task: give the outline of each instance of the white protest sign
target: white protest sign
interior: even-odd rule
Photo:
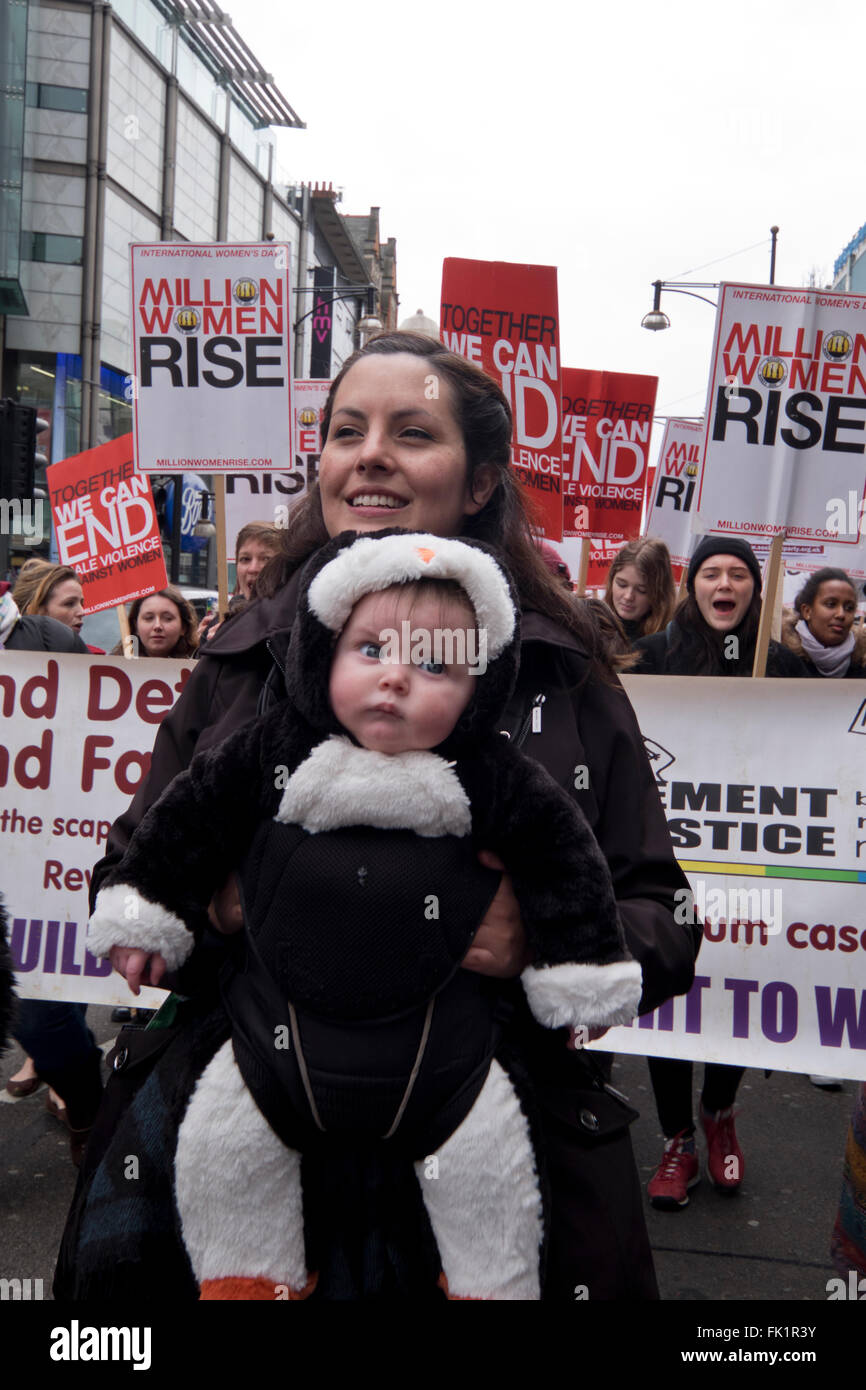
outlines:
[[[667,544],[672,564],[677,570],[687,567],[695,541],[692,529],[692,510],[700,472],[703,423],[670,418],[666,425],[644,526],[644,535],[662,540]]]
[[[226,480],[226,536],[228,561],[235,561],[235,538],[243,526],[253,523],[268,523],[282,527],[287,527],[293,507],[304,498],[317,479],[320,453],[320,427],[322,412],[331,384],[328,379],[305,379],[293,381],[293,418],[294,466],[283,471],[260,473],[246,471],[228,474]]]
[[[159,473],[285,470],[291,459],[292,303],[289,272],[289,247],[279,243],[200,244],[172,242],[132,245],[133,384],[135,457],[137,471]]]
[[[172,659],[137,659],[4,651],[0,657],[0,696],[4,717],[0,747],[0,857],[10,870],[3,885],[18,994],[23,997],[159,1007],[165,991],[145,989],[136,1000],[107,960],[95,960],[84,947],[92,866],[102,857],[110,825],[126,808],[148,769],[156,728],[173,705],[194,664]]]
[[[631,676],[624,679],[648,749],[678,857],[693,887],[695,920],[706,919],[693,989],[625,1028],[610,1029],[600,1046],[615,1052],[677,1057],[866,1080],[866,681],[780,680]],[[682,901],[680,920],[689,921],[690,904]]]
[[[826,291],[734,284],[721,285],[708,393],[702,470],[696,505],[696,530],[768,537],[786,530],[789,538],[857,545],[860,510],[866,489],[866,297]],[[840,527],[837,504],[854,492],[853,524]]]

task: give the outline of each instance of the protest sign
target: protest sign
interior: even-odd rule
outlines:
[[[696,541],[692,531],[692,508],[699,476],[703,430],[703,423],[669,418],[666,425],[645,521],[645,535],[663,540],[669,548],[675,578],[679,580]]]
[[[709,382],[704,443],[696,506],[697,530],[767,537],[786,531],[789,538],[857,546],[860,508],[866,489],[866,297],[809,289],[722,284]],[[842,527],[837,504],[853,491],[857,505]]]
[[[131,433],[117,439],[47,467],[47,481],[59,561],[74,568],[82,586],[85,613],[96,612],[164,589],[167,579],[157,516],[149,479],[135,473]]]
[[[304,498],[317,479],[320,453],[320,427],[321,415],[331,384],[329,380],[295,380],[293,387],[293,419],[294,467],[284,471],[259,473],[254,472],[230,473],[226,479],[226,535],[229,561],[235,561],[235,538],[242,527],[253,522],[266,522],[282,527],[287,527],[293,507]]]
[[[624,373],[565,368],[562,373],[562,391],[564,510],[564,535],[627,540],[639,535],[652,423],[658,378]]]
[[[193,667],[192,662],[169,659],[137,659],[4,651],[0,660],[0,696],[4,718],[0,748],[0,858],[16,870],[4,885],[14,969],[20,997],[150,1006],[163,1002],[165,992],[147,989],[135,1001],[122,978],[112,972],[109,962],[95,959],[84,948],[92,865],[102,857],[109,827],[128,804],[146,775],[157,728],[174,703]]]
[[[534,524],[545,538],[556,541],[562,538],[562,469],[557,271],[552,267],[447,258],[443,263],[441,329],[445,346],[483,367],[501,386],[513,411],[512,463],[525,490]]]
[[[132,307],[135,374],[132,383],[136,466],[139,471],[173,473],[283,470],[291,459],[291,401],[292,317],[288,246],[277,243],[200,244],[171,242],[132,246]]]
[[[693,989],[627,1027],[609,1030],[602,1045],[611,1051],[676,1057],[866,1080],[866,893],[866,763],[866,693],[861,682],[626,676],[623,682],[635,709],[660,792],[678,858],[693,888],[695,920],[707,919]],[[691,906],[682,895],[679,921],[691,921]]]

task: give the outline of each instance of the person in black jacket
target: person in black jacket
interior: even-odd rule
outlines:
[[[495,382],[471,364],[423,336],[394,332],[375,339],[346,363],[332,388],[324,414],[320,485],[296,508],[279,556],[257,582],[258,599],[209,641],[178,702],[159,728],[147,782],[110,833],[107,856],[93,871],[92,896],[120,860],[136,826],[174,776],[279,696],[297,602],[300,565],[330,538],[347,529],[373,531],[389,525],[481,539],[499,547],[514,577],[522,609],[520,670],[501,727],[581,805],[607,859],[628,948],[643,970],[643,1012],[690,988],[700,931],[675,921],[676,894],[689,886],[678,866],[634,712],[599,652],[593,628],[573,599],[553,582],[535,548],[511,460],[512,420],[507,402]],[[541,1126],[551,1184],[551,1236],[547,1262],[546,1298],[572,1304],[579,1284],[594,1299],[658,1297],[628,1126],[635,1113],[601,1085],[590,1053],[568,1047],[568,1033],[541,1029],[528,1018],[515,1023],[541,1105]],[[170,1148],[183,1108],[187,1074],[225,1038],[215,1012],[192,1033],[169,1043],[179,1076],[157,1115],[151,1088],[136,1089],[135,1041],[105,1106],[111,1122],[98,1126],[67,1230],[54,1289],[60,1297],[103,1297],[123,1290],[143,1292],[157,1284],[166,1297],[197,1297],[196,1284],[178,1252],[171,1189],[159,1178],[132,1193],[116,1164],[137,1125],[161,1126]],[[500,977],[517,977],[527,962],[517,902],[505,876],[463,962],[464,968]],[[230,884],[212,910],[221,932],[238,928],[240,915]],[[204,932],[177,986],[189,994],[191,967],[221,953]],[[416,1237],[405,1232],[390,1253],[411,1263]],[[115,1205],[125,1213],[120,1234],[102,1236]],[[342,1297],[361,1297],[369,1265]],[[160,1046],[159,1034],[144,1034],[142,1046]],[[154,1231],[154,1201],[167,1224]],[[483,863],[502,871],[502,861],[484,855]],[[94,1205],[106,1215],[95,1227]]]
[[[866,678],[866,626],[854,627],[857,614],[857,594],[854,584],[844,570],[826,566],[810,575],[794,602],[795,613],[784,615],[781,637],[786,646],[801,659],[810,677],[849,678]]]
[[[665,631],[639,640],[634,647],[641,657],[632,674],[751,676],[760,613],[762,578],[757,559],[747,542],[733,537],[707,535],[699,542],[688,568],[687,594]],[[647,1187],[652,1204],[659,1209],[675,1210],[688,1204],[688,1191],[700,1180],[692,1108],[692,1061],[649,1057],[648,1062],[660,1121],[666,1140],[664,1156]],[[707,1169],[712,1183],[721,1190],[734,1193],[741,1185],[745,1167],[734,1124],[734,1099],[745,1068],[706,1063],[700,1113],[708,1147]],[[769,642],[767,676],[800,677],[806,675],[801,662],[780,643]]]

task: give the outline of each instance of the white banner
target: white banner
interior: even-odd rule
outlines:
[[[331,384],[328,379],[306,379],[293,381],[293,420],[294,468],[282,472],[228,474],[226,481],[226,538],[229,562],[236,560],[235,545],[237,535],[243,526],[256,522],[286,527],[293,507],[304,498],[317,479],[320,453],[320,427],[322,412]]]
[[[700,474],[703,432],[703,423],[669,418],[666,425],[644,527],[644,535],[662,540],[667,544],[673,566],[687,567],[696,539],[692,531],[692,510]]]
[[[698,487],[695,530],[767,537],[787,529],[788,538],[857,546],[866,478],[866,297],[815,290],[734,284],[721,285],[707,403],[702,475]]]
[[[6,868],[3,887],[18,994],[22,997],[158,1007],[165,997],[163,990],[144,989],[137,1001],[107,961],[97,960],[84,949],[91,868],[102,856],[110,825],[126,808],[148,770],[156,728],[173,705],[192,669],[193,662],[170,659],[137,659],[4,651],[0,657],[0,680],[4,717],[0,747],[0,783],[4,791],[0,821],[0,858]]]
[[[133,380],[135,457],[137,471],[155,473],[264,471],[285,469],[291,460],[292,299],[289,272],[289,246],[278,243],[202,244],[172,242],[132,245],[132,307],[135,374]]]
[[[695,919],[706,922],[693,989],[628,1027],[609,1030],[599,1046],[617,1052],[677,1057],[866,1080],[866,692],[866,681],[774,680],[633,676],[623,680],[646,742],[678,856],[693,888]],[[691,905],[683,901],[680,918],[685,921]]]

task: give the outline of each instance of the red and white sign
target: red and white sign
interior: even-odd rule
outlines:
[[[292,301],[290,289],[288,246],[278,243],[198,244],[170,242],[132,246],[132,308],[135,369],[133,379],[136,466],[139,471],[161,473],[284,470],[291,462]]]
[[[692,533],[692,509],[699,479],[704,428],[702,423],[669,418],[665,429],[645,520],[644,532],[647,536],[663,540],[669,548],[675,578],[679,580],[698,538]]]
[[[84,612],[96,612],[164,589],[167,579],[157,516],[149,479],[135,472],[131,433],[48,467],[47,480],[60,563],[74,567],[83,588]]]
[[[263,522],[283,527],[288,527],[292,509],[305,497],[317,479],[320,454],[320,426],[323,409],[332,383],[326,379],[294,380],[293,389],[294,467],[278,472],[228,474],[226,481],[226,537],[229,562],[235,560],[236,536],[244,525]]]
[[[695,510],[697,530],[761,537],[787,531],[788,538],[856,546],[860,528],[840,530],[836,504],[853,491],[858,507],[866,494],[866,297],[818,290],[735,284],[722,284],[709,383],[702,471]]]
[[[443,263],[441,333],[446,346],[482,367],[500,383],[513,411],[512,463],[529,501],[534,524],[545,538],[556,541],[562,539],[562,453],[561,444],[559,323],[556,267],[551,267],[447,258]]]
[[[630,540],[639,534],[652,425],[658,378],[641,375],[565,368],[562,374],[562,403],[564,470],[564,535]]]

